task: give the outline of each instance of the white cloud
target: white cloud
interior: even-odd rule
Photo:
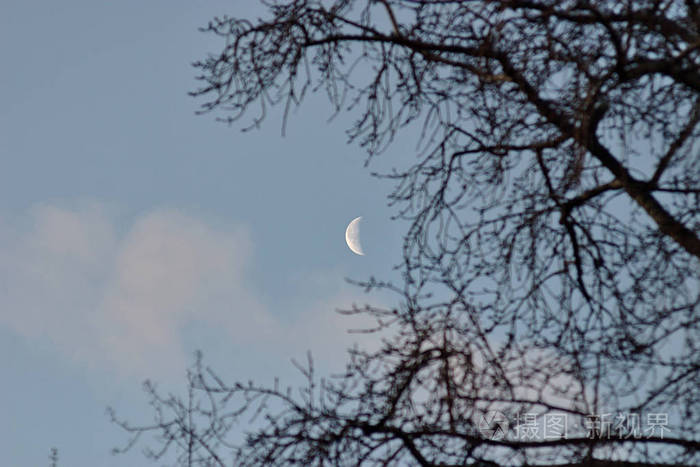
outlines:
[[[251,243],[248,233],[243,229],[216,230],[196,219],[174,210],[163,210],[153,212],[137,220],[121,242],[109,280],[97,309],[103,327],[106,322],[109,327],[100,330],[101,342],[107,354],[116,358],[118,363],[126,360],[129,366],[138,366],[140,361],[171,362],[180,367],[184,356],[181,341],[181,330],[190,322],[196,320],[228,328],[234,341],[246,340],[251,335],[263,335],[275,326],[275,322],[245,285],[245,273],[251,250]],[[223,313],[223,308],[234,313]]]
[[[81,310],[96,301],[99,284],[104,281],[106,269],[112,260],[115,245],[112,226],[95,205],[83,207],[79,212],[43,205],[34,208],[29,216],[29,225],[12,228],[5,226],[0,247],[0,283],[4,284],[0,301],[2,309],[0,320],[21,334],[31,337],[46,337],[61,341],[63,336],[56,329],[71,327],[71,334],[81,335],[88,329],[75,329],[84,325]]]
[[[29,223],[11,228],[0,223],[0,285],[0,324],[29,339],[50,340],[58,351],[80,363],[136,377],[178,375],[189,362],[191,349],[185,347],[185,335],[189,329],[213,329],[238,348],[253,354],[280,352],[284,363],[291,356],[301,356],[308,349],[323,357],[342,360],[345,348],[359,338],[344,331],[359,322],[338,315],[333,310],[361,300],[351,294],[317,288],[314,301],[294,299],[305,311],[295,314],[296,320],[282,322],[262,304],[263,298],[246,276],[252,260],[253,242],[247,229],[240,226],[214,227],[195,217],[174,209],[158,209],[140,216],[124,229],[103,205],[91,204],[71,208],[49,205],[38,206],[29,213]]]

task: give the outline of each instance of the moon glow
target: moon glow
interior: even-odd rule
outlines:
[[[351,251],[356,254],[361,255],[365,254],[362,248],[360,240],[360,222],[363,217],[358,217],[351,221],[346,230],[345,236],[346,242]]]

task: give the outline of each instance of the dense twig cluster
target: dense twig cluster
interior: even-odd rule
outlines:
[[[345,376],[319,382],[307,368],[309,388],[300,399],[276,388],[228,385],[198,366],[190,387],[214,399],[204,413],[212,427],[196,433],[187,429],[188,405],[156,399],[158,422],[152,427],[128,427],[133,433],[163,429],[167,440],[192,442],[203,457],[182,457],[184,465],[226,465],[225,457],[215,458],[211,437],[223,444],[231,420],[263,397],[277,402],[264,409],[268,422],[237,448],[237,465],[440,465],[590,462],[597,459],[694,464],[698,459],[700,416],[700,142],[700,8],[695,0],[335,0],[268,1],[270,18],[254,23],[244,19],[217,18],[206,29],[227,41],[221,52],[197,64],[204,85],[192,94],[208,99],[203,111],[222,111],[228,122],[241,118],[259,105],[258,124],[271,104],[298,105],[307,91],[325,90],[335,110],[359,113],[349,135],[375,157],[405,128],[422,128],[421,152],[414,164],[399,160],[393,173],[378,174],[395,182],[390,198],[399,216],[412,222],[404,238],[403,285],[366,283],[398,291],[401,304],[396,310],[364,309],[393,335],[377,353],[354,352]],[[568,413],[571,436],[551,440],[493,439],[479,430],[479,422],[495,409],[512,421],[524,414]],[[611,411],[626,414],[664,413],[669,415],[668,436],[634,437],[622,429],[607,437],[586,428],[586,416]],[[245,399],[232,413],[220,410],[237,395]],[[159,411],[172,408],[174,419]]]

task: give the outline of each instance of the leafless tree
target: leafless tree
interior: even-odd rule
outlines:
[[[417,158],[392,161],[398,168],[379,175],[394,183],[389,198],[398,216],[411,222],[404,239],[401,285],[371,279],[361,285],[398,293],[396,309],[365,308],[348,311],[372,315],[386,337],[379,351],[352,350],[345,375],[318,379],[311,364],[300,366],[309,383],[299,397],[281,388],[226,383],[198,360],[189,375],[189,399],[163,398],[149,385],[157,417],[153,426],[122,425],[135,435],[154,430],[163,435],[162,453],[174,446],[182,465],[533,465],[698,465],[700,440],[700,150],[700,4],[694,0],[299,0],[264,2],[270,15],[259,21],[217,17],[204,30],[222,38],[222,50],[197,63],[202,86],[192,94],[206,100],[203,109],[231,122],[252,116],[252,126],[260,124],[269,106],[299,106],[307,92],[326,92],[335,112],[353,112],[357,117],[348,134],[373,157],[389,157],[384,150],[406,130],[423,129]],[[227,436],[240,415],[260,410],[260,424],[240,443]],[[545,437],[545,417],[565,416],[567,433]]]

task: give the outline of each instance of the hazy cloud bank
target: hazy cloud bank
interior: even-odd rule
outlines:
[[[118,372],[124,376],[144,377],[181,371],[189,362],[191,349],[184,344],[188,329],[215,330],[216,335],[249,354],[280,355],[285,361],[310,349],[326,358],[341,359],[345,348],[359,337],[346,334],[345,330],[358,324],[334,313],[333,309],[363,301],[361,294],[319,290],[317,296],[302,303],[303,308],[293,321],[281,321],[263,305],[264,297],[246,277],[255,256],[250,230],[241,225],[215,226],[177,209],[155,209],[124,225],[102,204],[94,204],[66,207],[48,204],[34,207],[16,226],[0,223],[0,325],[28,339],[49,340],[57,351],[79,363]],[[227,348],[225,341],[218,348]]]

